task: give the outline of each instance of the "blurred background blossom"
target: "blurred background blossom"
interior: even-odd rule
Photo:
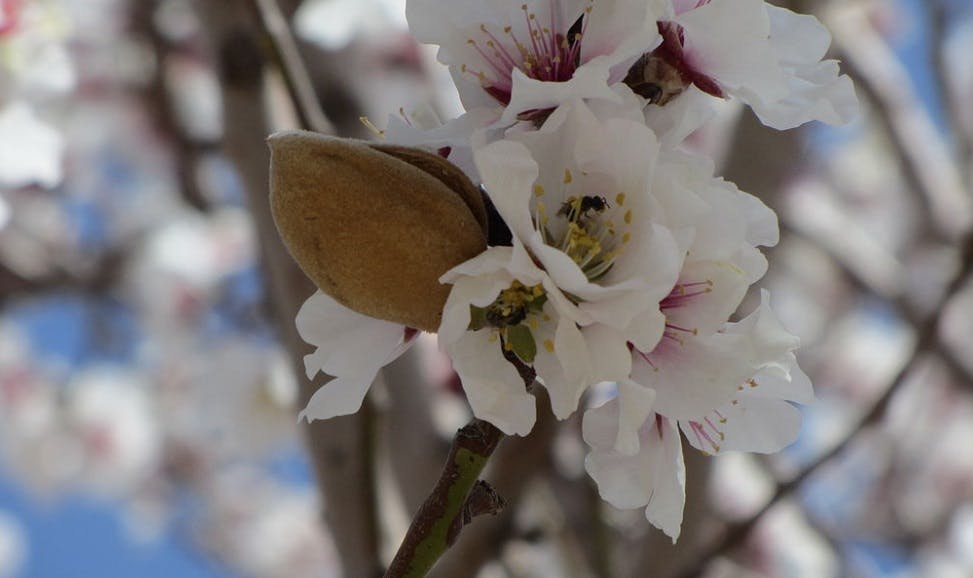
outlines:
[[[295,414],[318,384],[305,384],[292,318],[311,289],[276,241],[266,208],[266,134],[303,123],[292,96],[295,76],[305,75],[332,130],[343,136],[373,137],[359,117],[382,130],[390,118],[425,110],[445,120],[461,110],[447,72],[406,32],[403,0],[0,0],[0,578],[97,576],[276,577],[367,576],[390,558],[410,516],[438,474],[450,432],[468,417],[455,376],[426,341],[385,371],[361,415],[300,427]],[[818,402],[806,408],[802,437],[780,456],[689,457],[690,489],[683,538],[674,548],[640,516],[601,504],[583,473],[579,422],[542,419],[534,436],[506,441],[489,474],[512,506],[497,519],[476,521],[436,570],[436,576],[641,578],[648,576],[966,577],[973,573],[973,288],[963,251],[973,218],[973,6],[969,0],[835,0],[774,2],[819,16],[834,34],[833,53],[853,77],[865,106],[861,120],[841,130],[813,126],[780,134],[767,130],[732,102],[722,107],[718,120],[692,136],[691,147],[719,159],[720,172],[779,211],[783,234],[766,281],[786,327],[802,337],[801,361],[816,385]],[[277,16],[290,23],[293,36],[272,24]]]

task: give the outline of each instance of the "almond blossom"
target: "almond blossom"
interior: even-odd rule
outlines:
[[[618,100],[610,87],[623,79],[632,63],[659,43],[655,14],[649,12],[649,3],[635,0],[528,0],[518,3],[495,0],[462,0],[444,4],[436,0],[408,0],[406,11],[411,30],[419,41],[440,45],[438,59],[450,68],[466,110],[485,108],[495,109],[500,126],[508,126],[519,120],[543,119],[545,114],[562,103],[576,98]]]
[[[816,18],[770,5],[761,0],[658,0],[659,10],[663,15],[657,25],[663,41],[658,47],[644,55],[631,70],[625,82],[654,105],[664,106],[689,88],[720,98],[735,96],[750,106],[764,124],[777,129],[789,129],[814,120],[836,125],[848,122],[857,113],[857,101],[851,81],[846,75],[839,76],[838,61],[822,60],[830,44],[830,35]]]
[[[539,130],[510,133],[506,140],[492,143],[475,151],[475,159],[483,179],[483,185],[506,224],[558,287],[570,297],[572,314],[584,327],[599,323],[613,330],[620,341],[633,341],[646,348],[654,346],[662,334],[663,319],[657,305],[675,283],[684,250],[667,227],[665,205],[652,188],[659,146],[652,132],[640,120],[632,120],[638,109],[628,110],[630,119],[614,115],[603,122],[581,100],[575,100],[559,107]]]
[[[797,366],[793,352],[799,341],[783,329],[770,310],[768,294],[764,291],[759,309],[738,323],[728,323],[707,338],[668,336],[652,354],[639,354],[645,363],[637,364],[631,380],[619,384],[618,395],[609,402],[584,414],[583,437],[592,450],[586,460],[586,469],[598,485],[601,496],[617,508],[644,508],[647,519],[675,541],[679,535],[685,496],[685,470],[679,433],[680,429],[692,446],[710,455],[730,450],[769,453],[779,451],[795,440],[801,424],[801,414],[790,402],[808,403],[813,397],[810,382]],[[672,308],[701,313],[710,294],[703,291],[688,291],[682,286],[677,290],[683,302]]]

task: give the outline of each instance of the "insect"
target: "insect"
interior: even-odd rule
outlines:
[[[680,94],[687,88],[688,84],[682,77],[678,69],[664,59],[651,53],[641,56],[630,69],[624,81],[636,94],[645,98],[652,104],[662,106]]]
[[[588,216],[590,212],[600,213],[611,206],[604,196],[597,196],[587,195],[579,198],[571,196],[561,206],[557,214],[560,216],[565,216],[568,220],[573,222]]]

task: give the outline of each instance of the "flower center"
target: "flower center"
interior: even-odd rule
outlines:
[[[589,281],[594,282],[604,277],[611,269],[631,237],[627,230],[619,231],[619,225],[625,230],[632,220],[632,210],[624,208],[626,194],[620,193],[615,196],[616,213],[624,210],[622,224],[617,224],[607,213],[613,206],[604,195],[570,195],[560,205],[555,215],[556,223],[552,223],[542,198],[546,192],[541,185],[535,185],[535,195],[538,199],[535,205],[534,221],[545,243],[560,250],[567,255],[578,265]],[[569,184],[573,180],[570,171],[566,169],[564,183]]]
[[[461,68],[462,72],[476,77],[485,91],[503,105],[509,104],[511,98],[513,69],[518,69],[529,78],[549,82],[563,82],[571,79],[580,62],[581,45],[587,26],[585,15],[590,13],[592,7],[588,5],[568,31],[557,30],[560,20],[557,0],[550,0],[549,10],[550,22],[542,23],[526,4],[521,5],[524,22],[519,37],[514,31],[512,26],[505,26],[501,33],[495,33],[485,25],[481,25],[479,38],[471,38],[466,41],[483,59],[487,66],[487,70],[475,70],[464,64]]]
[[[659,306],[664,315],[668,310],[684,307],[698,297],[712,292],[713,281],[707,280],[702,282],[680,283],[675,286],[667,297],[662,300]],[[667,318],[663,337],[682,345],[685,334],[697,335],[698,331],[694,328],[686,328],[670,323]]]
[[[640,57],[630,69],[624,81],[635,93],[647,99],[650,103],[662,106],[683,92],[693,83],[704,92],[720,98],[725,97],[725,93],[714,79],[695,69],[684,51],[685,41],[683,27],[673,22],[658,22],[658,29],[663,41],[655,50]],[[690,8],[696,8],[705,3],[701,1]]]
[[[539,327],[536,317],[543,316],[543,308],[547,300],[546,292],[541,284],[526,286],[515,279],[508,288],[501,291],[493,302],[485,307],[471,306],[471,321],[468,329],[474,331],[488,327],[496,330],[490,340],[500,339],[505,350],[511,351],[526,363],[532,363],[536,354],[536,344],[531,330]],[[545,343],[547,350],[553,350],[553,344]]]

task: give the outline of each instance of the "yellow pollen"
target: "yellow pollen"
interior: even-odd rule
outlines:
[[[627,210],[624,216],[624,221],[626,224],[630,224],[632,220],[632,212],[631,210]]]
[[[550,339],[546,339],[543,343],[543,344],[545,348],[549,353],[553,353],[555,348],[554,349],[554,344]]]
[[[534,187],[534,194],[539,197],[544,195],[545,194],[545,190],[543,186],[539,184],[535,184]]]
[[[571,173],[569,169],[565,169],[564,182],[566,184],[568,184],[572,182],[573,178]]]
[[[489,336],[488,341],[491,343],[496,342],[498,338],[498,333],[494,332]]]
[[[626,194],[623,192],[621,192],[617,194],[615,199],[617,204],[620,206],[624,205],[626,197]]]
[[[630,241],[631,237],[630,233],[627,232],[623,234],[622,241],[623,243],[627,243]]]

